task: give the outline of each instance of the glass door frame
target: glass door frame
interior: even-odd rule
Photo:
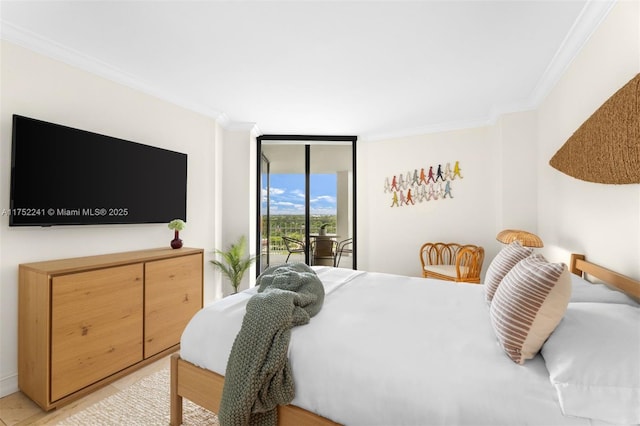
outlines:
[[[309,200],[310,182],[310,149],[314,142],[351,143],[352,169],[352,221],[353,225],[351,234],[352,240],[352,269],[357,269],[357,193],[356,178],[357,174],[356,163],[356,148],[357,136],[310,135],[296,135],[269,134],[257,136],[257,182],[256,247],[256,253],[258,253],[256,275],[261,274],[262,264],[262,234],[261,230],[262,222],[262,168],[263,160],[262,141],[278,141],[305,144],[305,238],[306,248],[310,247],[310,204]],[[309,265],[310,255],[308,248],[305,253],[305,262]]]
[[[266,196],[266,217],[267,215],[266,225],[267,229],[270,229],[270,162],[267,156],[262,153],[260,144],[259,143],[258,178],[258,202],[257,209],[258,213],[257,232],[258,244],[256,253],[258,253],[258,258],[255,260],[258,266],[255,270],[262,271],[262,263],[263,249],[264,245],[262,239],[262,229],[263,225],[261,218],[261,200],[262,181],[260,173],[263,171],[263,164],[266,168],[266,185],[267,189]],[[266,243],[266,263],[268,266],[270,259],[270,233],[267,233],[268,237]]]

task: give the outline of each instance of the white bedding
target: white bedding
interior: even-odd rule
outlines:
[[[340,423],[350,425],[521,425],[589,425],[591,420],[563,415],[543,360],[539,355],[522,365],[513,363],[498,345],[489,320],[488,309],[481,286],[328,267],[313,267],[325,285],[326,295],[322,310],[306,325],[292,329],[289,354],[296,390],[294,404]],[[228,356],[234,339],[240,328],[247,301],[256,292],[254,288],[226,298],[202,309],[186,327],[181,339],[181,357],[194,364],[224,375]]]

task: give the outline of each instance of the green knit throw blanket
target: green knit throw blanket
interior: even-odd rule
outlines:
[[[287,355],[292,327],[307,324],[312,316],[320,312],[324,299],[324,287],[314,271],[304,263],[281,265],[267,268],[257,279],[258,291],[247,303],[246,311],[241,328],[233,344],[226,369],[222,398],[218,416],[221,426],[238,426],[253,425],[268,426],[277,424],[277,406],[289,404],[294,398],[294,384]]]

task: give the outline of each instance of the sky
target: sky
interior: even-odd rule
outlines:
[[[270,179],[270,197],[271,203],[270,210],[270,214],[274,215],[283,214],[304,214],[305,198],[305,174],[271,174]],[[310,184],[310,213],[313,215],[336,215],[336,174],[312,174]],[[263,187],[262,196],[262,202],[266,203],[266,189]]]

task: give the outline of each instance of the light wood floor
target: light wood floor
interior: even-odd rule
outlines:
[[[96,391],[91,394],[68,405],[48,412],[42,410],[26,396],[20,392],[9,395],[0,399],[0,426],[29,425],[53,425],[65,418],[72,415],[101,400],[122,390],[143,378],[156,372],[169,367],[170,360],[168,356],[160,360],[128,375]]]

